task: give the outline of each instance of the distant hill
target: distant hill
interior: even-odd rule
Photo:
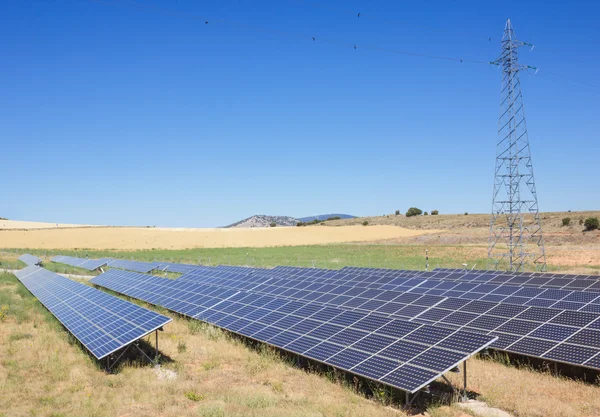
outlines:
[[[227,228],[242,228],[265,227],[270,227],[271,223],[275,222],[277,226],[297,226],[298,220],[292,217],[286,216],[255,215],[224,227]]]
[[[335,217],[339,217],[341,219],[349,219],[356,218],[356,216],[345,214],[334,213],[332,214],[323,214],[315,216],[312,216],[300,218],[296,219],[302,222],[309,222],[315,220],[326,220],[329,218]]]

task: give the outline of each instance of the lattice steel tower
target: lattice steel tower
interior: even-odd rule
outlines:
[[[536,68],[518,64],[518,49],[523,46],[531,46],[531,44],[517,40],[509,18],[506,23],[501,45],[501,56],[493,64],[502,68],[502,85],[494,184],[492,210],[488,248],[488,256],[494,269],[513,271],[522,271],[527,264],[534,264],[537,270],[546,270],[546,260],[529,142],[527,132],[520,82],[519,71]]]

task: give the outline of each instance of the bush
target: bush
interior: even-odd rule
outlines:
[[[437,210],[432,210],[431,213],[431,215],[438,215],[439,213],[439,211]]]
[[[587,218],[584,223],[585,230],[588,231],[596,230],[600,228],[600,223],[599,218],[595,217],[593,218]]]
[[[395,215],[400,215],[400,210],[396,210],[395,213]]]
[[[422,214],[423,213],[421,209],[414,207],[410,207],[412,208],[409,208],[405,215],[407,217],[417,216]]]
[[[299,221],[296,226],[299,227],[303,226],[306,224],[301,221]]]
[[[270,225],[270,227],[276,227],[277,223],[276,225],[276,222],[271,222]]]
[[[422,214],[425,216],[429,215],[428,214],[428,212],[426,211]]]
[[[468,212],[465,212],[464,214],[465,216],[468,215]]]
[[[363,226],[367,226],[368,225],[368,221],[363,221],[362,224]]]
[[[583,225],[584,221],[585,220],[581,219],[580,218],[579,223],[580,226]]]
[[[567,217],[562,219],[562,226],[569,226],[571,222],[571,218]]]

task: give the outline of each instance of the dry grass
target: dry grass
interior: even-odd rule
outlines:
[[[333,228],[327,227],[288,227],[241,229],[180,229],[146,228],[112,228],[108,227],[20,230],[0,230],[0,248],[74,249],[78,248],[95,249],[110,249],[133,250],[151,249],[222,248],[261,247],[312,245],[351,242],[373,241],[419,235],[426,232],[401,228],[394,226],[377,226],[371,227],[350,226]]]
[[[69,337],[67,332],[9,275],[0,275],[0,304],[9,305],[8,313],[0,325],[0,416],[13,416],[209,416],[407,416],[402,410],[390,407],[356,393],[343,383],[332,381],[332,376],[304,372],[269,349],[254,349],[214,327],[176,317],[159,336],[160,352],[172,359],[158,370],[149,366],[125,365],[114,375],[107,374]],[[523,369],[516,369],[494,362],[471,359],[469,363],[469,384],[489,405],[500,408],[520,417],[590,417],[600,415],[600,388]],[[432,404],[427,411],[432,417],[463,417],[468,415],[454,406],[440,406]],[[449,374],[459,385],[461,375]]]
[[[528,369],[519,369],[496,362],[476,359],[470,359],[468,363],[469,389],[481,394],[481,400],[485,401],[488,405],[502,409],[516,416],[527,417],[573,417],[600,416],[600,386],[589,384],[565,378],[557,377],[550,374]],[[451,378],[456,384],[460,384],[461,374],[451,374]]]
[[[45,314],[42,308],[33,308],[34,300],[30,297],[23,298],[15,292],[17,284],[6,284],[1,287],[2,292],[12,297],[11,309],[25,306],[27,313],[19,318],[11,313],[0,325],[0,415],[9,416],[37,415],[42,416],[275,416],[405,416],[402,411],[381,405],[356,394],[349,388],[329,381],[326,377],[307,373],[289,364],[269,350],[256,351],[215,328],[179,318],[167,326],[159,341],[160,351],[174,360],[164,365],[160,371],[148,366],[123,366],[116,375],[105,374],[76,343],[71,343],[66,332]]]

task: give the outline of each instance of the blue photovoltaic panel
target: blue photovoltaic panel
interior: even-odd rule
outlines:
[[[242,335],[280,348],[410,392],[415,392],[455,366],[494,341],[496,337],[435,328],[427,325],[391,319],[305,302],[288,300],[215,285],[206,285],[183,280],[173,280],[129,272],[111,270],[92,279],[93,284],[205,321]],[[428,336],[426,340],[416,335],[409,338],[416,331],[425,332]],[[396,352],[405,352],[401,360]]]
[[[590,328],[596,330],[591,326],[600,325],[599,313],[544,308],[528,305],[507,304],[491,301],[474,300],[466,298],[447,298],[439,297],[429,300],[426,295],[400,292],[391,290],[383,291],[348,285],[334,285],[326,282],[350,284],[351,280],[346,272],[342,281],[335,277],[313,279],[314,275],[307,275],[293,269],[290,273],[294,278],[272,278],[267,274],[216,276],[209,271],[199,273],[193,272],[177,279],[244,290],[293,299],[310,299],[317,303],[334,304],[342,308],[379,314],[440,326],[498,336],[499,340],[490,346],[499,350],[544,358],[596,369],[594,357],[600,354],[600,349],[593,345],[583,345],[574,338],[580,330]],[[530,349],[523,348],[536,341],[548,345],[553,349],[561,344],[563,352],[572,349],[574,353],[584,348],[586,353],[593,354],[583,362],[578,359],[583,355],[574,355],[574,359],[568,361],[568,355],[550,355],[551,349],[543,349],[538,355],[533,355]],[[407,279],[408,289],[420,287],[428,281]],[[561,290],[548,290],[548,297],[565,297]],[[383,304],[375,303],[362,295],[378,297],[382,300],[390,300]],[[522,288],[512,286],[514,292]],[[366,273],[361,279],[368,280]],[[277,277],[283,276],[277,272]]]
[[[156,263],[144,262],[116,259],[108,262],[107,266],[113,268],[123,269],[131,271],[146,273],[151,271],[157,268],[158,264]]]
[[[21,282],[97,359],[101,359],[140,338],[162,327],[172,320],[169,318],[121,299],[110,295],[86,285],[75,282],[44,269],[34,266],[30,266],[19,271],[15,274]]]
[[[157,270],[176,273],[184,274],[193,271],[212,267],[205,267],[207,266],[197,265],[185,264],[166,262],[157,262]]]
[[[80,258],[60,255],[52,258],[51,260],[54,262],[66,264],[80,268],[86,269],[92,271],[97,269],[105,265],[113,259],[107,258],[98,259]]]
[[[18,259],[22,262],[29,266],[35,265],[39,265],[43,262],[42,261],[41,259],[35,256],[28,254],[22,254]]]

